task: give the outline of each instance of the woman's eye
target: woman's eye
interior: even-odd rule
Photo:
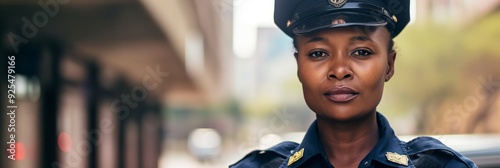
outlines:
[[[327,56],[327,53],[322,51],[315,51],[308,54],[309,58],[310,57],[316,58],[323,57]]]
[[[353,52],[353,55],[362,56],[367,56],[372,54],[373,53],[367,50],[355,50],[357,51]]]

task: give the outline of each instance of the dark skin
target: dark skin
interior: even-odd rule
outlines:
[[[384,85],[394,74],[394,63],[397,53],[392,49],[391,40],[391,35],[385,27],[373,27],[369,29],[361,29],[357,27],[345,27],[325,30],[306,35],[298,35],[294,38],[297,49],[296,57],[298,68],[298,76],[302,85],[304,97],[309,108],[316,113],[317,123],[321,141],[331,164],[337,167],[358,167],[361,161],[372,149],[376,144],[379,138],[376,116],[376,108],[382,97]]]

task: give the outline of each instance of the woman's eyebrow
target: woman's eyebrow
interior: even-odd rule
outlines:
[[[373,41],[372,39],[366,36],[354,36],[350,38],[350,42],[353,43],[357,41],[363,41],[361,42],[369,41]]]
[[[316,42],[325,41],[325,39],[321,37],[314,37],[310,38],[307,42],[306,40],[305,44],[310,43]]]

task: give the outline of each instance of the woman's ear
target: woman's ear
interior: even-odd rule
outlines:
[[[397,54],[395,50],[392,50],[388,55],[388,66],[387,71],[385,76],[385,80],[386,82],[390,80],[394,74],[395,70],[394,65],[396,57]]]

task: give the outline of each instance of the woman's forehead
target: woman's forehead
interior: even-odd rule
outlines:
[[[327,39],[333,37],[339,38],[344,37],[348,38],[355,37],[369,37],[369,38],[374,40],[378,39],[384,41],[389,38],[390,38],[390,34],[388,30],[383,26],[374,27],[364,26],[350,26],[346,27],[343,27],[335,28],[324,30],[319,31],[308,34],[302,35],[297,35],[297,40],[308,40],[314,38],[325,38]]]

